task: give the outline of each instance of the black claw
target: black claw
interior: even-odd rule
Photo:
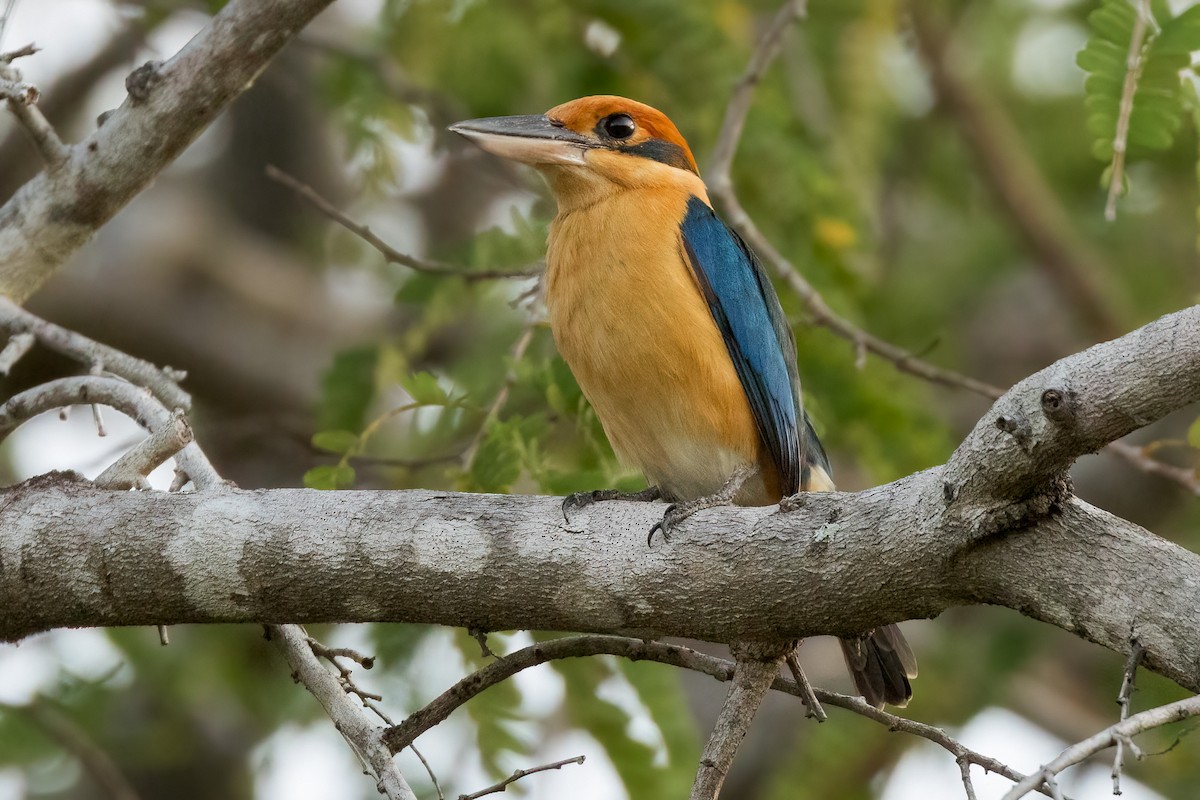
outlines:
[[[589,492],[577,492],[567,496],[562,503],[562,511],[565,522],[569,522],[569,513],[583,508],[597,500],[597,491]]]
[[[661,520],[655,523],[650,530],[647,539],[647,547],[651,546],[655,533],[661,532],[665,542],[670,540],[670,532],[674,525],[672,517],[677,508],[677,504],[671,504],[665,511]]]

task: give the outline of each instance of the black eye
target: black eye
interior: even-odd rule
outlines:
[[[601,121],[600,126],[604,133],[613,139],[622,140],[630,138],[636,132],[636,125],[633,119],[628,115],[619,113],[610,115]]]

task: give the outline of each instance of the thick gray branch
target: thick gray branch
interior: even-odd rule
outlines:
[[[264,621],[412,621],[491,630],[524,628],[680,636],[712,641],[779,640],[829,633],[847,635],[887,622],[933,615],[964,602],[1003,604],[1119,651],[1133,628],[1147,648],[1146,665],[1193,690],[1200,690],[1200,627],[1177,624],[1200,615],[1200,557],[1077,500],[1027,528],[994,536],[964,551],[939,525],[940,469],[865,492],[814,496],[803,510],[782,515],[770,509],[731,509],[701,513],[667,543],[647,550],[644,535],[662,508],[640,504],[608,503],[580,512],[570,529],[562,523],[556,498],[423,492],[231,491],[174,495],[108,492],[60,476],[38,479],[6,491],[0,505],[0,639],[11,640],[52,627]]]
[[[679,636],[712,641],[779,641],[819,634],[851,635],[886,622],[936,615],[950,606],[981,602],[1007,606],[1123,653],[1131,631],[1146,648],[1145,666],[1200,691],[1200,627],[1178,623],[1200,615],[1200,556],[1070,497],[1062,472],[1074,457],[1200,398],[1200,311],[1199,307],[1178,312],[1114,342],[1099,345],[1021,382],[999,402],[948,464],[857,494],[802,495],[799,510],[784,514],[769,508],[712,510],[690,519],[670,541],[647,550],[644,536],[662,508],[643,504],[601,503],[562,521],[558,499],[426,492],[227,491],[186,495],[106,492],[82,481],[50,476],[0,493],[0,638],[10,640],[53,627],[214,622],[413,621],[489,630],[523,628]],[[994,428],[994,416],[1022,412],[1029,424],[1020,437]],[[1068,414],[1044,400],[1048,389],[1072,391]]]
[[[68,149],[62,161],[24,185],[0,210],[0,293],[21,303],[203,131],[224,108],[249,85],[281,47],[332,0],[233,0],[181,51],[164,64],[146,64],[127,79],[128,98],[90,138]]]

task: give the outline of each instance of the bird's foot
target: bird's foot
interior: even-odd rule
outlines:
[[[664,513],[663,518],[650,529],[646,545],[651,546],[655,534],[661,532],[665,540],[669,540],[671,534],[678,525],[696,513],[706,509],[731,505],[735,497],[747,479],[756,472],[756,467],[741,467],[733,473],[719,491],[711,495],[670,505]]]
[[[606,489],[575,493],[565,497],[562,506],[562,512],[565,520],[569,522],[570,514],[598,502],[617,500],[640,502],[648,502],[662,499],[662,491],[656,486],[652,486],[638,492],[626,492],[613,489]]]

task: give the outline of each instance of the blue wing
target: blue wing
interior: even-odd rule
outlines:
[[[759,261],[737,234],[730,230],[704,201],[691,197],[681,228],[684,250],[721,333],[756,420],[762,438],[778,468],[785,497],[799,491],[807,481],[809,465],[817,465],[831,475],[827,457],[801,405],[795,343],[776,294]]]

